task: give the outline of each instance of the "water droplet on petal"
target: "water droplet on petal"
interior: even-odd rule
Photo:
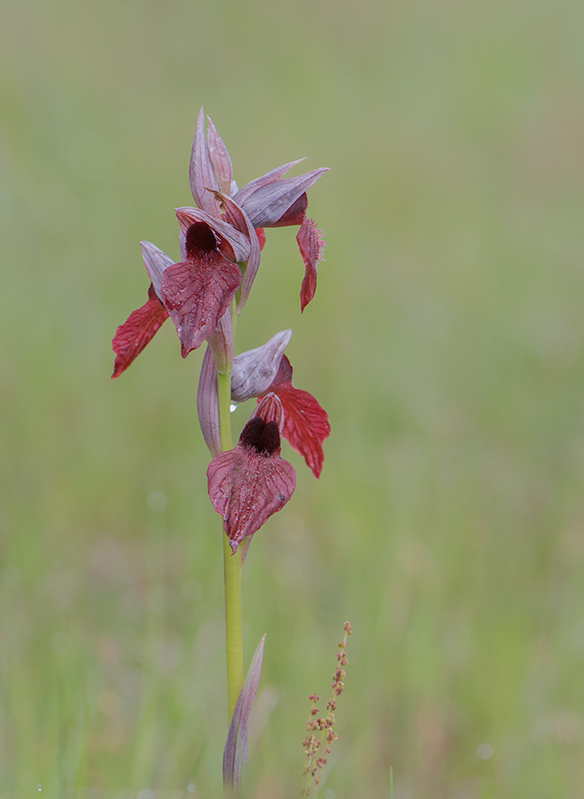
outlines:
[[[230,406],[230,412],[232,413],[237,409],[238,405],[234,403],[231,403]]]
[[[494,753],[494,749],[489,743],[485,743],[478,746],[477,751],[477,755],[482,759],[490,759]]]

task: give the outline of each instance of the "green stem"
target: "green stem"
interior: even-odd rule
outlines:
[[[225,608],[226,614],[226,644],[227,666],[228,696],[228,715],[230,721],[243,686],[244,677],[242,619],[241,584],[242,566],[239,551],[233,556],[228,536],[224,535]]]
[[[227,667],[228,697],[228,714],[231,719],[244,682],[242,618],[241,585],[242,564],[240,550],[233,556],[229,538],[224,534],[224,559]],[[218,373],[218,399],[220,432],[222,451],[232,449],[231,418],[230,414],[231,396],[231,371]]]
[[[224,452],[233,448],[231,429],[231,369],[227,372],[219,372],[217,380],[218,394],[218,403],[221,447]]]

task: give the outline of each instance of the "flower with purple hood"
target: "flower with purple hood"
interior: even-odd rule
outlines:
[[[181,259],[178,263],[149,242],[142,242],[142,254],[151,282],[146,303],[131,314],[125,323],[118,328],[112,343],[116,357],[113,377],[119,377],[151,340],[166,319],[170,316],[177,330],[181,344],[181,355],[185,357],[209,338],[235,298],[239,314],[247,300],[260,263],[262,245],[265,239],[263,228],[298,225],[297,242],[306,268],[301,290],[301,310],[313,299],[316,288],[317,267],[324,251],[324,240],[314,221],[306,217],[307,191],[328,169],[320,168],[290,179],[283,176],[300,161],[291,162],[269,172],[240,189],[235,182],[229,153],[211,120],[205,137],[205,116],[201,108],[194,138],[189,172],[191,189],[197,207],[183,207],[176,210],[180,228]]]
[[[234,358],[231,380],[231,399],[237,404],[256,397],[258,402],[269,393],[275,394],[281,402],[284,415],[282,435],[304,458],[316,478],[320,476],[324,459],[322,444],[331,432],[327,414],[312,395],[305,391],[292,386],[292,366],[284,353],[292,335],[292,330],[285,330],[277,334],[261,347],[246,352]],[[213,456],[220,451],[219,422],[215,392],[217,369],[210,348],[205,356],[199,384],[198,403],[199,419],[204,437]]]

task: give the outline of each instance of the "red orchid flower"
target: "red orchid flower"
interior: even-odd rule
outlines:
[[[207,471],[209,493],[214,509],[223,516],[225,533],[229,537],[233,554],[245,538],[254,534],[272,514],[282,509],[291,497],[296,485],[296,475],[293,466],[280,457],[281,445],[280,435],[283,423],[282,404],[277,396],[269,393],[258,405],[254,414],[243,429],[237,446],[231,450],[218,454],[211,462]]]
[[[232,164],[228,152],[211,119],[207,117],[209,127],[205,138],[205,116],[202,108],[198,119],[191,159],[190,174],[191,189],[197,205],[219,219],[222,210],[220,195],[228,195],[259,235],[263,237],[263,228],[300,225],[297,241],[305,266],[305,275],[301,289],[301,308],[302,312],[313,297],[316,289],[318,263],[322,260],[324,249],[324,239],[314,220],[306,218],[306,209],[308,204],[307,191],[329,168],[320,168],[292,178],[282,177],[292,168],[304,159],[291,162],[275,169],[256,179],[239,190],[233,178]],[[237,227],[244,230],[241,223]]]
[[[184,358],[211,336],[234,298],[240,313],[248,297],[260,263],[261,249],[265,241],[263,228],[297,224],[301,227],[296,238],[305,264],[305,274],[301,291],[302,311],[315,294],[317,266],[322,257],[324,240],[314,221],[306,218],[307,190],[327,171],[324,167],[293,178],[283,177],[298,161],[284,165],[251,182],[239,190],[234,180],[231,160],[222,140],[210,119],[206,138],[204,112],[201,108],[195,134],[190,166],[190,184],[197,208],[178,208],[177,215],[180,225],[181,261],[177,263],[149,242],[142,243],[143,257],[151,279],[147,302],[133,313],[118,329],[112,343],[116,358],[113,377],[118,377],[133,361],[149,342],[169,315],[176,327],[181,343],[181,353]]]
[[[234,357],[232,377],[232,399],[238,403],[252,397],[262,397],[271,392],[277,395],[282,403],[284,414],[283,436],[304,458],[307,464],[317,479],[321,474],[324,458],[322,443],[330,435],[330,426],[327,413],[310,393],[296,388],[292,384],[292,367],[284,352],[293,331],[288,330],[279,333],[263,346]]]
[[[309,392],[295,388],[292,384],[292,367],[284,352],[293,333],[290,329],[277,334],[264,345],[236,356],[233,360],[231,384],[231,397],[234,402],[241,403],[253,397],[261,398],[270,393],[277,395],[282,405],[284,418],[281,434],[304,458],[306,463],[316,477],[320,476],[324,460],[323,443],[330,433],[330,426],[327,413]],[[223,345],[224,338],[217,335],[218,343],[212,337],[203,361],[199,383],[197,403],[199,419],[203,436],[213,456],[221,452],[217,398],[217,382],[216,351]]]
[[[132,314],[118,329],[112,343],[116,358],[113,377],[117,377],[128,367],[154,336],[164,321],[170,316],[178,332],[183,358],[203,343],[213,332],[233,299],[242,279],[241,271],[235,260],[247,260],[251,251],[249,241],[244,235],[227,223],[214,219],[198,209],[177,209],[177,215],[181,229],[181,246],[183,261],[174,264],[171,258],[149,242],[142,242],[142,254],[152,282],[149,291],[147,303]]]
[[[208,222],[195,220],[188,224],[194,215],[180,208],[177,215],[184,231],[184,248],[186,256],[185,261],[173,265],[165,270],[162,281],[162,292],[164,303],[176,327],[181,343],[181,352],[183,359],[191,351],[198,348],[216,329],[219,321],[227,311],[241,283],[241,270],[234,261],[233,234],[238,231],[230,231],[230,238],[221,239]],[[230,259],[223,255],[228,246]]]

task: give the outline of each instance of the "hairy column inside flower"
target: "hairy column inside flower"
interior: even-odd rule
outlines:
[[[209,252],[218,248],[218,242],[211,228],[205,222],[196,222],[189,227],[187,231],[185,246],[188,254],[194,259],[201,251],[205,251]]]
[[[172,265],[165,270],[162,281],[162,291],[164,303],[178,332],[181,343],[181,353],[184,358],[191,351],[198,348],[215,331],[220,320],[226,312],[241,283],[241,271],[237,265],[223,256],[215,233],[207,222],[196,221],[187,228],[185,239],[186,261]]]
[[[267,457],[273,454],[280,446],[280,435],[278,425],[275,421],[264,422],[260,417],[253,417],[246,425],[240,436],[240,445],[245,446],[252,447],[257,454]]]

